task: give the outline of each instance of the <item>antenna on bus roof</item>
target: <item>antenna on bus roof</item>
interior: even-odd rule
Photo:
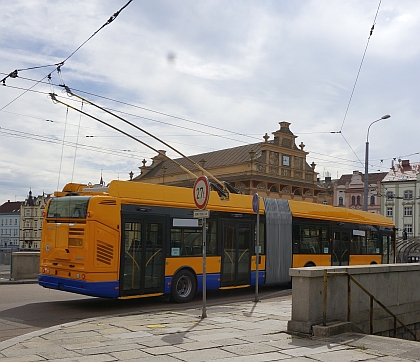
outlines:
[[[194,161],[184,154],[176,149],[157,137],[145,130],[119,116],[104,108],[99,106],[92,102],[72,92],[68,86],[63,85],[66,91],[70,96],[74,96],[84,101],[117,118],[165,145],[166,146],[177,153],[190,162],[196,167],[219,184],[220,187],[215,188],[218,192],[220,197],[224,199],[228,198],[229,192],[230,191],[226,184],[222,182]],[[68,105],[63,102],[59,101],[54,93],[49,93],[52,100],[67,106],[92,118],[134,139],[152,149],[156,152],[178,165],[181,169],[185,171],[197,179],[197,176],[174,160],[169,157],[164,153],[155,149],[141,141],[130,135],[122,131],[115,127],[110,125],[105,122],[98,119],[82,111]]]

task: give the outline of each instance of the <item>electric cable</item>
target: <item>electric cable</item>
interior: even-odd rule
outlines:
[[[379,2],[377,10],[374,19],[373,24],[370,30],[369,36],[366,44],[362,58],[356,77],[351,93],[350,97],[345,113],[340,130],[341,131],[342,131],[350,106],[355,90],[358,80],[364,61],[369,44],[371,36],[372,36],[374,28],[378,14],[381,3],[381,0],[379,0]]]
[[[67,106],[66,113],[66,120],[65,124],[63,137],[62,142],[62,146],[60,162],[59,167],[58,177],[57,186],[57,191],[59,188],[59,184],[61,172],[62,163],[64,151],[64,144],[66,132],[67,124],[68,112],[68,108]]]
[[[13,130],[2,127],[0,127],[0,136],[3,134],[11,137],[23,139],[28,139],[47,143],[54,144],[61,144],[61,141],[56,138],[49,137],[30,133]],[[79,143],[79,148],[81,148],[99,153],[114,155],[123,157],[127,157],[127,153],[122,151],[129,151],[127,150],[119,150],[108,148],[101,147],[101,148],[89,145]],[[74,147],[77,145],[73,142],[65,141],[65,146]],[[136,156],[130,153],[131,158],[134,158],[140,160],[146,157],[142,156]]]
[[[228,132],[228,133],[260,140],[260,138],[254,137],[254,135],[245,134],[237,132],[224,129],[219,127],[213,126],[195,121],[182,117],[173,115],[163,112],[140,106],[129,103],[104,96],[93,93],[86,91],[74,88],[74,91],[89,95],[124,105],[140,109],[168,117],[180,120],[220,131]],[[21,79],[31,81],[36,81],[32,79],[24,77],[18,77]],[[55,84],[55,86],[65,87],[63,82],[60,84]],[[318,133],[339,133],[337,132],[315,132]],[[45,82],[45,84],[51,84],[46,82]]]
[[[79,139],[80,129],[81,119],[82,115],[80,112],[79,118],[79,122],[77,134],[76,143],[75,151],[74,155],[73,164],[72,174],[71,178],[71,182],[73,182],[74,171],[75,167],[77,151]],[[81,110],[83,110],[83,105],[84,103],[82,101]]]
[[[53,72],[55,71],[60,72],[62,67],[68,59],[69,59],[79,50],[102,29],[116,19],[120,12],[126,8],[133,0],[129,0],[121,9],[116,12],[97,30],[74,51],[62,61],[58,63],[50,65],[33,67],[17,69],[10,73],[0,81],[4,86],[6,83],[6,79],[10,77],[11,78],[18,78],[18,71],[22,71],[40,68],[45,67],[56,66],[56,68]],[[1,111],[15,101],[25,94],[27,92],[23,92],[23,93],[1,108],[0,107],[0,111]],[[40,80],[36,82],[33,86],[29,88],[30,90],[46,78],[51,76],[52,72]]]
[[[57,94],[51,94],[51,98],[54,102],[62,104],[68,107],[89,117],[96,120],[101,123],[119,132],[151,149],[160,155],[173,162],[176,164],[183,170],[195,178],[197,178],[197,176],[189,170],[184,167],[161,151],[158,150],[144,142],[122,130],[118,128],[87,113],[69,105],[61,101],[56,98]]]
[[[143,119],[162,124],[169,125],[169,126],[178,128],[195,132],[200,133],[206,135],[212,136],[225,139],[232,141],[238,142],[239,143],[248,144],[248,142],[243,141],[221,135],[213,134],[208,132],[197,130],[190,128],[178,125],[175,125],[167,122],[161,121],[151,118],[137,115],[122,111],[104,107],[104,109],[108,109],[107,110],[120,112],[120,113]],[[30,90],[30,91],[47,95],[51,94],[50,93],[32,90]],[[25,88],[7,85],[7,87],[18,89],[22,89],[25,90]],[[217,130],[217,127],[209,127],[212,128],[216,128]],[[175,116],[174,116],[174,118],[179,118]],[[61,85],[63,87],[67,87],[62,85]],[[231,132],[226,130],[225,130],[227,132]]]

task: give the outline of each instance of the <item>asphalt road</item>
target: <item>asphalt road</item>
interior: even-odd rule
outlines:
[[[0,284],[0,342],[27,333],[52,326],[93,317],[138,313],[154,310],[171,310],[189,307],[203,308],[202,294],[197,295],[195,299],[189,303],[179,304],[169,302],[163,298],[147,298],[124,300],[117,300],[88,297],[70,293],[43,288],[36,284]],[[255,290],[249,289],[239,289],[227,291],[207,292],[206,304],[208,306],[244,300],[254,300]],[[283,295],[291,295],[291,289],[271,288],[261,288],[259,292],[260,299]]]

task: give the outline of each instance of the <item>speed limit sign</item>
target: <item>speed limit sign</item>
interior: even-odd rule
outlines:
[[[205,209],[209,199],[209,182],[207,177],[205,176],[201,176],[196,179],[196,180],[193,187],[193,192],[194,200],[195,204],[199,210],[201,210]]]

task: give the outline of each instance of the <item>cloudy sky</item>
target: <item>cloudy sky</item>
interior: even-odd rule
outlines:
[[[60,189],[68,182],[97,183],[102,175],[106,184],[113,179],[128,179],[130,170],[137,176],[143,159],[149,163],[155,152],[95,120],[50,99],[49,93],[57,93],[57,99],[113,125],[157,149],[166,149],[171,157],[180,157],[160,143],[74,96],[69,97],[59,85],[64,84],[77,94],[113,112],[162,139],[185,154],[190,155],[262,141],[262,135],[276,131],[283,120],[291,123],[291,130],[306,147],[308,164],[314,162],[322,180],[327,174],[335,178],[355,170],[364,171],[365,145],[369,124],[389,113],[391,118],[375,123],[370,129],[369,172],[388,171],[393,158],[420,161],[419,128],[420,1],[414,0],[203,0],[160,0],[148,1],[134,0],[108,25],[101,28],[113,14],[127,4],[128,0],[53,1],[39,0],[2,0],[0,6],[0,79],[6,78],[0,89],[0,202],[24,200],[30,187],[35,195]],[[6,77],[17,68],[19,77]],[[55,64],[65,61],[59,70]]]

